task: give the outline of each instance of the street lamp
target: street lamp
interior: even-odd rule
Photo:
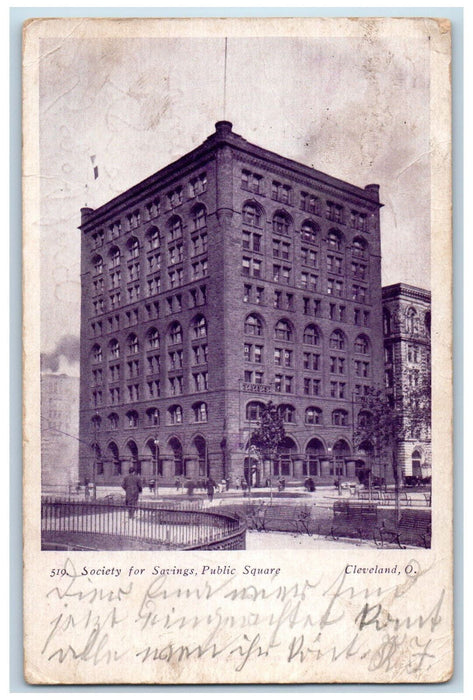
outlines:
[[[158,456],[159,442],[159,438],[156,436],[154,439],[154,458],[155,456],[154,473],[155,480],[154,491],[156,495],[158,491],[158,487],[157,483],[159,467]]]
[[[94,449],[93,469],[93,473],[92,478],[93,482],[92,487],[92,500],[96,502],[97,488],[96,484],[97,470],[97,454],[98,450],[97,435],[98,431],[99,415],[96,409],[94,419],[94,444],[93,451]]]

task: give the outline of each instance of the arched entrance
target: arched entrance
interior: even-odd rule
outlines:
[[[254,487],[258,487],[261,485],[262,471],[262,464],[260,456],[254,445],[251,445],[247,451],[247,455],[244,460],[244,476],[247,483]]]
[[[273,460],[273,474],[276,476],[290,476],[294,474],[293,461],[297,454],[297,447],[293,439],[288,436],[286,436],[279,447],[279,454],[277,458]]]
[[[312,438],[309,442],[306,448],[306,452],[303,464],[303,472],[304,476],[322,476],[322,460],[325,455],[325,449],[321,441],[316,438]]]
[[[331,468],[331,475],[336,476],[343,476],[347,474],[346,461],[350,458],[351,452],[349,445],[344,439],[340,439],[334,444],[333,451],[333,456]]]
[[[199,477],[205,477],[209,476],[209,469],[208,454],[207,445],[205,440],[202,436],[198,435],[194,439],[192,444],[197,454],[198,460],[198,464],[197,473]]]
[[[185,467],[183,459],[183,453],[182,446],[180,442],[177,438],[174,437],[169,440],[169,446],[172,452],[173,470],[175,476],[185,476]]]
[[[359,457],[355,460],[355,474],[360,483],[365,483],[369,478],[373,468],[373,459],[374,449],[372,444],[369,440],[365,440],[359,445],[358,452]]]
[[[129,463],[129,467],[133,467],[136,473],[141,474],[141,464],[138,457],[138,449],[136,444],[133,440],[129,440],[126,446],[125,454],[126,452],[126,458]]]
[[[107,462],[111,462],[111,473],[116,476],[122,474],[121,461],[120,462],[119,451],[117,446],[115,442],[110,442],[107,448]]]
[[[159,441],[155,438],[150,438],[147,442],[145,448],[145,453],[147,460],[146,460],[149,464],[148,473],[153,477],[162,476],[162,461],[160,458]]]

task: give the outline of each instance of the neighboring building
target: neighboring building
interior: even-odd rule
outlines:
[[[79,428],[79,378],[61,374],[49,374],[41,373],[41,461],[42,489],[45,490],[65,487],[77,483],[79,476],[78,466],[79,450],[78,432]]]
[[[402,283],[382,287],[383,307],[383,323],[385,358],[385,383],[389,394],[395,399],[407,394],[415,387],[420,386],[425,377],[430,377],[431,357],[431,292],[426,290]],[[401,467],[403,477],[425,478],[431,476],[431,439],[430,428],[425,427],[416,435],[405,436],[400,445],[398,455],[398,463]]]
[[[135,465],[146,479],[158,474],[161,483],[173,483],[178,476],[240,479],[251,462],[253,484],[264,483],[268,471],[248,449],[249,438],[265,401],[279,404],[287,435],[280,458],[271,466],[272,474],[300,480],[311,474],[319,483],[332,483],[337,476],[353,477],[369,458],[353,447],[354,421],[358,420],[356,398],[384,381],[380,256],[379,186],[357,187],[251,144],[233,132],[231,123],[218,121],[215,132],[201,146],[97,209],[82,208],[82,291],[80,437],[80,478],[97,476],[98,483],[119,483],[131,464]],[[86,443],[95,443],[95,461]]]

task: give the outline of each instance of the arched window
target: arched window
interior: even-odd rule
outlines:
[[[102,350],[100,345],[96,344],[92,347],[92,359],[93,363],[98,363],[102,362],[103,357],[102,356]]]
[[[206,210],[205,206],[201,205],[194,208],[192,214],[193,230],[196,231],[206,226]]]
[[[110,442],[107,448],[107,456],[108,460],[112,461],[113,467],[113,475],[119,475],[122,473],[120,457],[119,456],[119,451],[117,446],[114,442]]]
[[[262,322],[259,317],[251,313],[245,320],[244,330],[247,335],[261,336],[263,331],[263,327]]]
[[[359,412],[358,417],[358,426],[361,428],[368,428],[370,425],[372,421],[373,417],[371,413],[368,411],[364,410]]]
[[[119,266],[120,264],[120,252],[119,247],[115,246],[110,249],[109,254],[109,269],[113,269]]]
[[[184,471],[183,450],[180,441],[176,438],[170,438],[168,445],[172,452],[174,461],[174,476],[181,476],[185,475]]]
[[[182,222],[179,216],[174,216],[169,220],[168,225],[169,239],[172,240],[182,237],[183,231]]]
[[[130,411],[126,413],[126,417],[128,422],[128,427],[133,428],[137,427],[138,425],[138,413],[135,411]]]
[[[148,347],[151,349],[159,349],[160,345],[159,338],[159,333],[157,329],[153,327],[149,329],[147,333],[147,337]]]
[[[180,405],[174,405],[170,407],[169,406],[168,411],[169,423],[172,425],[181,424],[183,416],[182,409]]]
[[[207,335],[207,326],[205,318],[202,316],[197,316],[192,322],[192,338],[195,339],[205,338]]]
[[[272,222],[272,229],[274,233],[285,234],[285,235],[289,234],[291,219],[289,215],[282,211],[279,211],[274,214]]]
[[[342,236],[341,232],[336,229],[332,229],[328,232],[327,239],[327,244],[328,248],[333,249],[331,250],[341,251],[342,247]]]
[[[160,422],[159,417],[159,412],[157,408],[153,407],[146,409],[147,421],[149,426],[159,426]]]
[[[283,422],[288,423],[295,423],[295,409],[292,405],[286,404],[282,404],[278,406],[278,413]]]
[[[391,331],[391,315],[388,309],[383,309],[383,332],[385,336],[390,335]]]
[[[406,315],[406,333],[415,333],[417,330],[417,313],[415,309],[411,307],[407,310]]]
[[[102,274],[103,272],[103,258],[99,255],[97,255],[93,257],[92,263],[94,267],[94,273],[95,275]]]
[[[134,334],[130,334],[127,339],[128,354],[137,354],[139,351],[139,342],[137,336]]]
[[[118,414],[114,413],[112,413],[108,415],[109,428],[112,429],[117,429],[119,425],[119,418]]]
[[[318,243],[318,237],[319,227],[316,223],[309,220],[305,220],[301,226],[301,239],[305,242],[309,243],[314,244]]]
[[[246,409],[246,420],[255,421],[260,420],[262,412],[265,407],[263,403],[256,401],[252,401],[247,404]]]
[[[354,345],[354,349],[355,353],[363,354],[367,355],[370,351],[370,343],[368,337],[364,335],[359,335],[356,339]]]
[[[421,464],[421,454],[418,450],[414,450],[412,454],[412,475],[416,477],[420,477],[422,475]]]
[[[361,237],[357,237],[353,239],[352,248],[352,256],[363,259],[367,258],[368,245]]]
[[[91,420],[93,430],[99,430],[101,425],[102,420],[100,416],[96,415],[94,415]]]
[[[430,311],[429,311],[425,313],[424,320],[425,328],[428,335],[430,336],[431,332],[431,315]]]
[[[256,204],[251,203],[247,203],[243,206],[242,213],[242,219],[244,223],[256,226],[260,226],[261,220],[261,213],[259,209]]]
[[[199,403],[193,404],[192,408],[193,414],[194,422],[198,423],[207,422],[207,405],[204,401]]]
[[[133,237],[128,240],[127,245],[128,251],[128,258],[131,260],[138,258],[140,253],[140,247],[138,239],[135,237]]]
[[[309,324],[304,331],[303,339],[303,343],[309,345],[315,345],[315,346],[320,344],[320,334],[318,328],[313,324]]]
[[[345,350],[345,337],[342,331],[337,329],[331,334],[329,343],[330,349],[341,350]]]
[[[277,322],[275,329],[275,333],[274,335],[276,340],[293,341],[293,333],[291,324],[286,319],[282,319]]]
[[[183,341],[182,326],[176,321],[170,326],[169,333],[169,345],[181,344]]]
[[[306,409],[305,414],[305,423],[308,425],[320,425],[322,422],[322,410],[317,407],[311,406]]]
[[[118,340],[114,339],[112,339],[109,344],[109,353],[110,359],[116,359],[120,357],[120,348]]]
[[[337,426],[348,426],[348,415],[347,411],[341,409],[337,409],[332,412],[332,425]]]
[[[160,247],[160,241],[159,232],[156,227],[152,227],[148,230],[146,238],[148,250],[154,250]]]

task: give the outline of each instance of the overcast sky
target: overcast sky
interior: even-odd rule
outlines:
[[[401,281],[430,289],[429,76],[428,41],[419,38],[234,38],[228,39],[226,111],[223,107],[224,38],[146,39],[75,39],[43,41],[40,80],[41,228],[42,243],[41,264],[42,351],[52,352],[62,336],[79,334],[80,288],[80,238],[78,230],[81,206],[99,206],[201,143],[214,129],[215,122],[223,118],[233,121],[234,131],[253,143],[362,187],[370,183],[379,183],[382,208],[383,285]],[[95,155],[100,177],[93,183],[90,156]]]

